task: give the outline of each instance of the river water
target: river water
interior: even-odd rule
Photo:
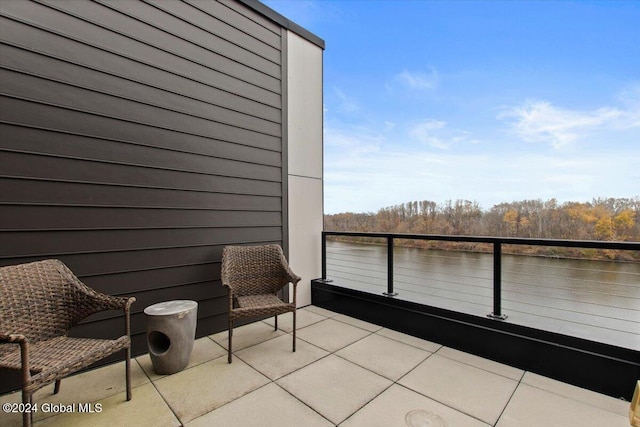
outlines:
[[[506,321],[550,331],[634,349],[640,350],[640,263],[625,263],[609,261],[593,261],[509,255],[502,254],[502,312],[508,316]],[[480,316],[491,314],[493,307],[493,256],[489,254],[394,247],[394,291],[398,293],[397,298]],[[327,241],[327,277],[340,286],[381,294],[387,290],[387,259],[386,246]]]

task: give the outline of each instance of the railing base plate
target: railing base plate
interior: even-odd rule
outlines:
[[[398,295],[398,293],[396,292],[389,293],[387,292],[383,292],[382,294],[389,297],[393,297]]]
[[[507,319],[508,316],[504,314],[497,315],[493,313],[489,313],[491,314],[487,314],[487,317],[498,320],[503,320]]]

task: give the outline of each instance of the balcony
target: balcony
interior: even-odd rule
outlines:
[[[508,319],[502,308],[507,303],[511,322],[544,330],[561,333],[638,351],[640,346],[638,311],[640,307],[640,268],[633,262],[598,261],[561,256],[530,256],[502,255],[503,249],[517,247],[525,254],[542,247],[556,255],[559,248],[579,248],[586,252],[609,251],[608,256],[631,256],[640,252],[640,243],[630,242],[589,241],[441,235],[418,235],[360,232],[323,232],[322,279],[335,280],[346,287],[459,312],[501,320]],[[425,250],[431,243],[451,243],[474,245],[462,250]]]
[[[35,394],[37,404],[101,404],[101,413],[54,413],[37,412],[34,417],[39,425],[404,425],[405,414],[416,408],[437,413],[451,425],[563,425],[625,426],[628,386],[638,378],[637,347],[618,349],[597,340],[576,352],[577,340],[552,341],[549,334],[523,329],[507,306],[489,305],[472,314],[384,296],[373,279],[368,289],[347,289],[312,279],[321,277],[321,238],[323,205],[322,58],[325,42],[253,0],[214,2],[0,2],[2,61],[0,171],[0,266],[51,258],[62,259],[88,286],[113,295],[137,296],[132,313],[132,348],[136,358],[134,400],[125,403],[122,367],[115,363],[64,380],[60,394],[52,396],[53,385]],[[281,243],[294,270],[304,278],[298,290],[300,313],[298,352],[291,354],[286,332],[274,332],[266,319],[237,329],[235,363],[225,364],[226,291],[219,285],[221,252],[225,245]],[[164,378],[153,374],[147,353],[143,308],[170,299],[198,300],[197,344],[188,370]],[[574,386],[590,379],[563,378],[577,370],[586,376],[616,384],[624,377],[623,392],[596,393]],[[89,319],[79,326],[78,335],[101,336],[122,319],[107,316]],[[0,372],[0,393],[18,389],[19,383]],[[1,414],[0,425],[20,425],[19,414]],[[486,318],[488,312],[500,317],[502,307],[511,317],[507,322]],[[3,394],[1,402],[19,402],[18,394]],[[607,363],[588,364],[594,354]],[[384,260],[373,269],[384,270]],[[510,341],[496,340],[496,333]]]
[[[414,410],[426,410],[438,415],[450,426],[615,426],[628,426],[628,402],[583,389],[366,322],[312,305],[298,310],[298,348],[296,353],[290,353],[290,315],[282,316],[281,331],[274,332],[272,318],[236,328],[234,362],[230,366],[226,361],[226,331],[197,339],[189,366],[184,371],[168,376],[159,376],[153,372],[148,355],[139,356],[133,364],[133,400],[125,402],[122,363],[110,365],[63,380],[60,394],[52,395],[53,384],[39,391],[34,397],[40,408],[59,408],[75,404],[73,412],[56,414],[40,411],[33,416],[37,426],[79,425],[230,426],[403,426],[407,412]],[[18,426],[22,423],[19,414],[3,414],[3,426]],[[79,413],[79,403],[93,403],[87,407],[102,410],[98,413]],[[0,402],[20,402],[19,392],[0,397]]]
[[[629,251],[638,252],[639,243],[520,239],[489,237],[420,235],[377,233],[323,232],[323,278],[312,282],[314,304],[493,360],[613,396],[631,400],[635,379],[640,375],[638,329],[638,279],[640,271],[635,263],[615,265],[620,271],[606,271],[607,262],[601,265],[592,261],[578,261],[576,267],[573,260],[506,256],[501,247],[511,245],[564,247]],[[394,246],[394,242],[411,240],[478,243],[493,247],[493,253],[443,252]],[[355,238],[361,243],[348,243]]]

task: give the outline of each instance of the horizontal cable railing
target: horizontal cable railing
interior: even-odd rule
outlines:
[[[562,256],[544,257],[527,254],[526,249],[535,246],[624,251],[640,251],[640,242],[625,242],[434,235],[325,231],[322,235],[322,280],[329,282],[334,281],[357,289],[455,310],[502,320],[512,315],[514,321],[526,324],[542,324],[542,328],[571,335],[577,330],[593,328],[593,322],[603,331],[612,331],[620,336],[617,341],[631,341],[631,348],[640,349],[640,338],[632,333],[640,328],[640,262],[619,263],[604,261],[571,259],[566,262]],[[481,244],[483,251],[452,251],[429,247],[420,249],[410,245],[414,241],[459,242]],[[513,244],[526,251],[520,257],[513,255]],[[610,264],[624,264],[625,269],[613,271],[608,270]],[[581,330],[577,335],[589,334]]]

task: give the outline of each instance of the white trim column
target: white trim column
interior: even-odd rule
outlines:
[[[323,89],[322,82],[323,52],[321,48],[292,32],[287,30],[287,45],[288,163],[288,209],[289,261],[293,271],[302,276],[297,295],[298,306],[305,306],[311,304],[311,293],[310,280],[321,277],[321,233],[323,229]]]

